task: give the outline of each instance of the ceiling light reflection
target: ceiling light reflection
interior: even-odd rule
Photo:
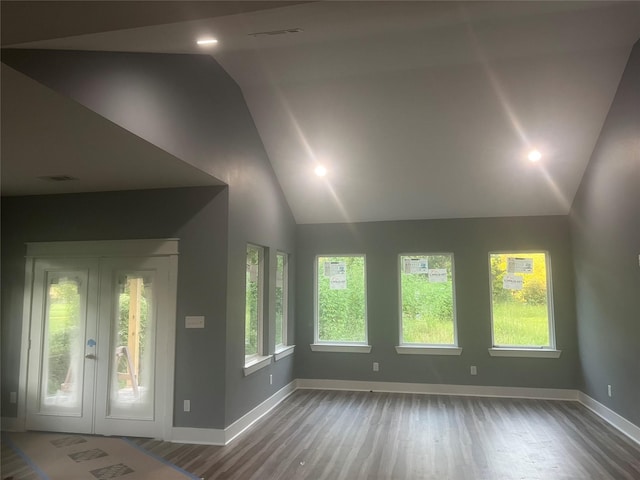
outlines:
[[[528,159],[532,162],[536,162],[540,160],[542,156],[542,155],[538,150],[534,149],[535,150],[531,150],[528,154]]]
[[[315,167],[314,172],[317,176],[323,177],[326,175],[327,171],[327,170],[323,165],[319,165]]]
[[[203,46],[216,44],[218,43],[218,40],[213,38],[206,38],[204,39],[198,40],[196,43],[199,45]]]

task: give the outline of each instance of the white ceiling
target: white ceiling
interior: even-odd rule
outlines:
[[[235,15],[21,44],[25,47],[212,54],[241,87],[274,168],[298,223],[522,215],[567,214],[611,103],[631,49],[640,36],[640,2],[391,2],[316,2]],[[248,33],[298,27],[304,32],[277,36],[251,37]],[[194,45],[195,38],[205,34],[213,34],[221,43],[206,50]],[[535,146],[543,153],[542,161],[534,165],[526,160],[526,152]],[[311,173],[317,161],[325,164],[330,172],[322,180]]]

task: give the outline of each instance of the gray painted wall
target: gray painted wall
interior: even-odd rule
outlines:
[[[576,285],[576,298],[580,360],[584,378],[580,388],[587,394],[640,427],[640,271],[638,255],[640,255],[640,42],[634,46],[616,95],[575,199],[570,216],[573,245]],[[607,387],[610,383],[613,389],[613,396],[608,398]]]
[[[227,326],[224,337],[218,338],[212,347],[225,351],[225,361],[212,365],[205,361],[195,363],[225,370],[225,406],[224,421],[215,424],[216,428],[228,425],[293,379],[293,358],[289,357],[247,377],[243,377],[244,353],[244,303],[246,242],[269,247],[271,280],[275,279],[275,249],[294,254],[295,240],[295,223],[238,86],[209,55],[184,55],[93,52],[4,50],[2,62],[63,94],[68,96],[131,132],[228,184],[228,275],[226,287],[227,309]],[[274,319],[271,315],[264,335],[273,339]],[[199,382],[197,371],[187,375],[185,382]],[[291,317],[295,315],[292,291],[290,306]],[[192,404],[192,418],[201,415]],[[273,385],[269,385],[269,373],[274,375]],[[274,292],[269,292],[272,305]]]
[[[82,104],[163,149],[229,184],[228,192],[208,197],[214,190],[181,190],[4,199],[2,209],[2,416],[15,416],[15,407],[7,403],[8,392],[16,389],[25,241],[179,236],[194,246],[181,255],[178,317],[200,310],[217,319],[204,337],[192,338],[179,328],[176,399],[191,398],[192,414],[175,411],[176,426],[225,427],[295,377],[581,389],[640,426],[640,349],[640,271],[637,258],[640,241],[640,117],[640,48],[636,45],[571,212],[571,230],[567,217],[543,217],[414,221],[329,225],[301,225],[296,228],[238,87],[209,56],[73,52],[3,52],[3,61]],[[563,352],[559,359],[491,358],[487,352],[490,342],[488,255],[489,250],[546,249],[551,255],[557,344]],[[450,251],[455,254],[458,337],[464,351],[461,357],[399,356],[393,350],[398,341],[397,254],[406,252]],[[250,376],[243,377],[244,262],[246,242],[267,246],[270,284],[275,282],[275,250],[297,254],[292,260],[290,310],[296,322],[297,357],[287,358]],[[369,355],[312,353],[308,346],[313,340],[313,267],[316,254],[367,253],[369,337],[374,350]],[[122,221],[115,204],[137,195],[138,213],[154,212],[142,226]],[[273,344],[273,292],[268,292],[270,318],[264,338]],[[62,208],[75,213],[63,222],[52,220]],[[201,291],[185,292],[192,283],[211,286]],[[157,200],[163,205],[162,219],[156,222]],[[164,209],[170,196],[176,204],[166,215]],[[606,397],[606,384],[614,385],[614,397]],[[469,376],[469,365],[478,365],[478,376]],[[372,373],[371,362],[381,363],[381,372]],[[575,304],[573,279],[574,262],[576,283]],[[216,266],[215,274],[201,268]],[[269,385],[269,374],[274,374],[274,385]],[[208,366],[194,371],[193,364]]]
[[[226,327],[227,213],[227,187],[195,187],[189,188],[83,194],[18,197],[4,197],[2,204],[2,416],[17,416],[16,405],[8,402],[10,391],[17,391],[20,355],[26,241],[110,240],[145,238],[180,238],[176,342],[175,411],[174,418],[176,426],[218,426],[224,422],[224,341]],[[180,319],[193,314],[206,316],[208,326],[203,330],[186,330]],[[192,399],[192,414],[183,413],[181,399]],[[221,366],[217,368],[194,368],[195,365]]]
[[[297,226],[297,272],[298,290],[296,342],[296,376],[301,378],[368,380],[404,382],[557,388],[577,388],[578,357],[569,228],[567,218],[563,216],[539,217],[378,222],[351,224],[301,225]],[[557,345],[563,352],[559,359],[504,358],[490,357],[487,350],[491,345],[488,253],[493,250],[548,250],[551,259]],[[455,261],[456,299],[459,345],[464,348],[461,356],[398,355],[394,348],[398,343],[398,253],[453,252]],[[371,354],[359,354],[310,352],[309,344],[314,340],[314,263],[316,255],[362,253],[367,255],[367,269],[369,341],[373,348]],[[380,372],[372,372],[372,361],[380,362]],[[478,366],[478,376],[470,376],[470,365]]]

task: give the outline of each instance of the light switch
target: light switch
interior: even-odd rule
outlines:
[[[189,329],[190,328],[204,328],[205,326],[205,317],[203,316],[186,316],[185,319],[185,328]]]

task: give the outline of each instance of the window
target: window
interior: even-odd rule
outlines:
[[[316,331],[315,336],[316,344],[327,343],[359,344],[366,345],[367,341],[366,306],[365,255],[353,255],[349,256],[317,256],[316,289]]]
[[[453,280],[453,254],[415,254],[413,255],[400,255],[400,292],[401,302],[400,341],[401,345],[419,345],[456,346],[455,310]]]
[[[263,310],[263,266],[264,248],[252,245],[247,245],[246,268],[246,293],[245,316],[245,364],[262,354],[262,332]]]
[[[276,256],[276,276],[275,299],[275,317],[276,321],[275,330],[275,341],[276,351],[280,350],[287,345],[287,333],[288,279],[288,256],[284,253],[278,252]]]
[[[519,253],[490,253],[492,325],[493,346],[511,348],[538,348],[555,349],[553,330],[549,259],[545,252],[521,252]]]

